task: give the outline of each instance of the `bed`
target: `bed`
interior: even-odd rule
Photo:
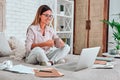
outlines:
[[[89,68],[85,69],[75,72],[65,70],[58,68],[56,68],[55,66],[59,65],[59,64],[51,66],[49,67],[54,67],[58,70],[59,71],[65,75],[61,77],[48,78],[36,77],[35,75],[31,74],[22,74],[5,71],[2,71],[1,69],[0,74],[0,80],[119,80],[120,78],[120,61],[119,59],[115,59],[114,63],[115,62],[116,63],[113,69],[95,69]],[[23,64],[23,65],[32,67],[37,68],[46,68],[47,66],[34,65],[25,63],[24,61],[17,61],[12,59],[8,57],[1,57],[0,60],[0,62],[3,62],[5,60],[12,60],[14,65],[17,64]],[[68,62],[73,61],[77,61],[79,57],[78,55],[69,55],[66,57],[67,61]]]

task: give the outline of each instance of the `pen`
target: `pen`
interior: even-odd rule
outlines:
[[[39,72],[43,72],[52,73],[52,71],[46,70],[39,70]]]

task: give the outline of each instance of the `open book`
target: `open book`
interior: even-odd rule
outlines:
[[[35,75],[39,77],[59,77],[63,76],[63,74],[54,68],[46,68],[41,70],[35,69],[34,72],[35,70]]]
[[[35,68],[34,68],[22,65],[23,64],[18,64],[20,65],[15,65],[11,68],[3,69],[5,70],[13,72],[18,73],[30,74],[34,74],[34,69],[37,69]]]

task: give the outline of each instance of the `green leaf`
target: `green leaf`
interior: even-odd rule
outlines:
[[[104,20],[100,20],[103,22],[107,24],[108,26],[109,24],[108,28],[110,26],[112,28],[113,32],[113,37],[115,41],[120,42],[120,23],[115,21],[114,18],[112,21]],[[118,42],[116,48],[116,49],[120,49],[120,46]]]
[[[116,48],[118,51],[120,49],[120,45],[117,45]]]

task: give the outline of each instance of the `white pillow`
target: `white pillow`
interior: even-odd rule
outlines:
[[[5,36],[4,32],[0,32],[0,56],[8,56],[11,52],[11,50],[7,40],[5,37]]]

